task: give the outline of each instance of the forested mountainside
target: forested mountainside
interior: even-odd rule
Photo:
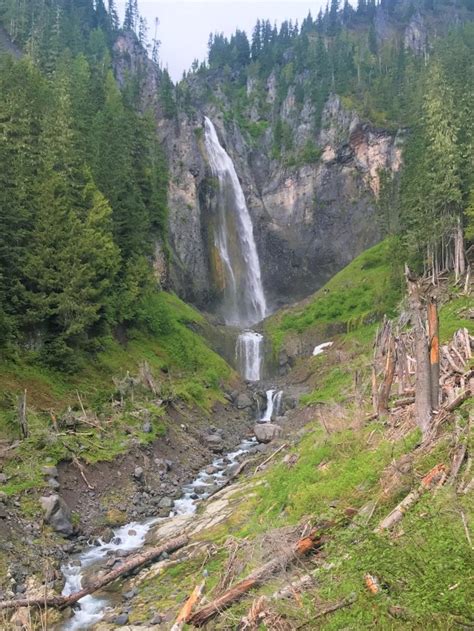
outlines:
[[[473,434],[474,350],[471,268],[474,256],[474,7],[472,0],[359,0],[357,7],[334,0],[317,15],[276,26],[264,15],[251,33],[210,34],[208,60],[195,62],[176,85],[163,67],[158,40],[150,43],[137,0],[127,0],[123,22],[113,0],[0,0],[0,628],[34,630],[195,628],[290,631],[300,629],[460,629],[472,627]]]
[[[252,219],[269,307],[307,296],[368,246],[388,235],[395,236],[393,255],[400,265],[406,260],[419,269],[432,263],[442,269],[453,255],[457,220],[472,240],[473,138],[472,120],[473,68],[473,11],[469,4],[391,2],[338,8],[337,2],[314,19],[309,15],[300,26],[285,22],[279,29],[259,20],[251,37],[240,31],[228,39],[218,34],[210,36],[208,62],[196,64],[177,86],[147,56],[144,42],[146,27],[132,2],[121,26],[113,3],[107,8],[103,2],[5,2],[1,6],[3,38],[17,55],[3,57],[2,85],[3,173],[3,233],[8,252],[2,247],[2,341],[18,343],[47,357],[48,361],[72,367],[82,349],[93,352],[97,342],[119,325],[147,320],[140,307],[157,278],[205,310],[218,312],[222,294],[222,262],[212,246],[212,227],[215,216],[215,179],[209,169],[203,144],[203,115],[211,117],[235,165]],[[158,61],[158,43],[154,42],[153,57]],[[155,280],[149,265],[155,256]]]

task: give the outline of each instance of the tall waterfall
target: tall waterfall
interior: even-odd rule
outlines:
[[[263,356],[262,357],[263,336],[253,331],[245,331],[238,336],[236,347],[236,358],[240,374],[248,381],[259,381],[261,377],[261,371]]]
[[[215,245],[219,255],[222,274],[223,304],[223,314],[227,324],[247,327],[262,320],[266,316],[267,309],[262,282],[260,265],[254,237],[252,223],[243,192],[232,161],[220,143],[213,123],[206,116],[205,121],[205,143],[212,174],[217,178],[219,183],[217,217],[215,228]]]

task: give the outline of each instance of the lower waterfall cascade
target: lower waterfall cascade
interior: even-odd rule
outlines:
[[[259,333],[249,330],[242,333],[238,336],[236,344],[236,361],[238,369],[242,377],[248,381],[256,382],[261,380],[263,360],[263,344],[264,340],[263,336]]]

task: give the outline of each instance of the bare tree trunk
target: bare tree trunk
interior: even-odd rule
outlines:
[[[388,412],[388,406],[392,384],[394,379],[396,363],[396,356],[395,343],[392,332],[390,330],[390,336],[387,345],[387,354],[383,380],[378,393],[378,404],[377,411],[380,416]]]
[[[429,333],[430,355],[430,370],[431,392],[431,403],[432,409],[438,409],[440,392],[439,386],[440,372],[439,328],[439,320],[436,299],[432,297],[428,305],[428,325]]]
[[[29,430],[26,409],[26,404],[27,390],[25,389],[23,393],[19,398],[19,404],[18,413],[19,419],[20,435],[22,439],[28,438],[29,434]]]
[[[417,366],[416,371],[415,404],[416,421],[422,432],[423,439],[426,439],[429,435],[432,414],[431,395],[431,374],[428,348],[429,349],[428,339],[425,322],[425,311],[422,302],[421,292],[418,280],[414,278],[407,266],[406,269],[406,275],[408,287],[408,297],[415,340],[415,355]]]

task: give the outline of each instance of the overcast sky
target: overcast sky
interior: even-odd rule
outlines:
[[[286,0],[259,0],[254,2],[250,0],[210,0],[203,2],[199,0],[138,0],[140,13],[147,18],[150,40],[154,35],[155,18],[159,17],[158,38],[161,42],[160,58],[163,66],[167,67],[172,77],[175,81],[180,79],[184,70],[188,70],[196,57],[201,61],[206,58],[208,37],[211,32],[222,32],[228,36],[238,28],[246,31],[249,37],[258,18],[268,19],[272,22],[280,23],[286,19],[299,20],[299,24],[310,9],[314,18],[325,0],[292,1]],[[117,4],[122,11],[126,0],[118,0]]]

